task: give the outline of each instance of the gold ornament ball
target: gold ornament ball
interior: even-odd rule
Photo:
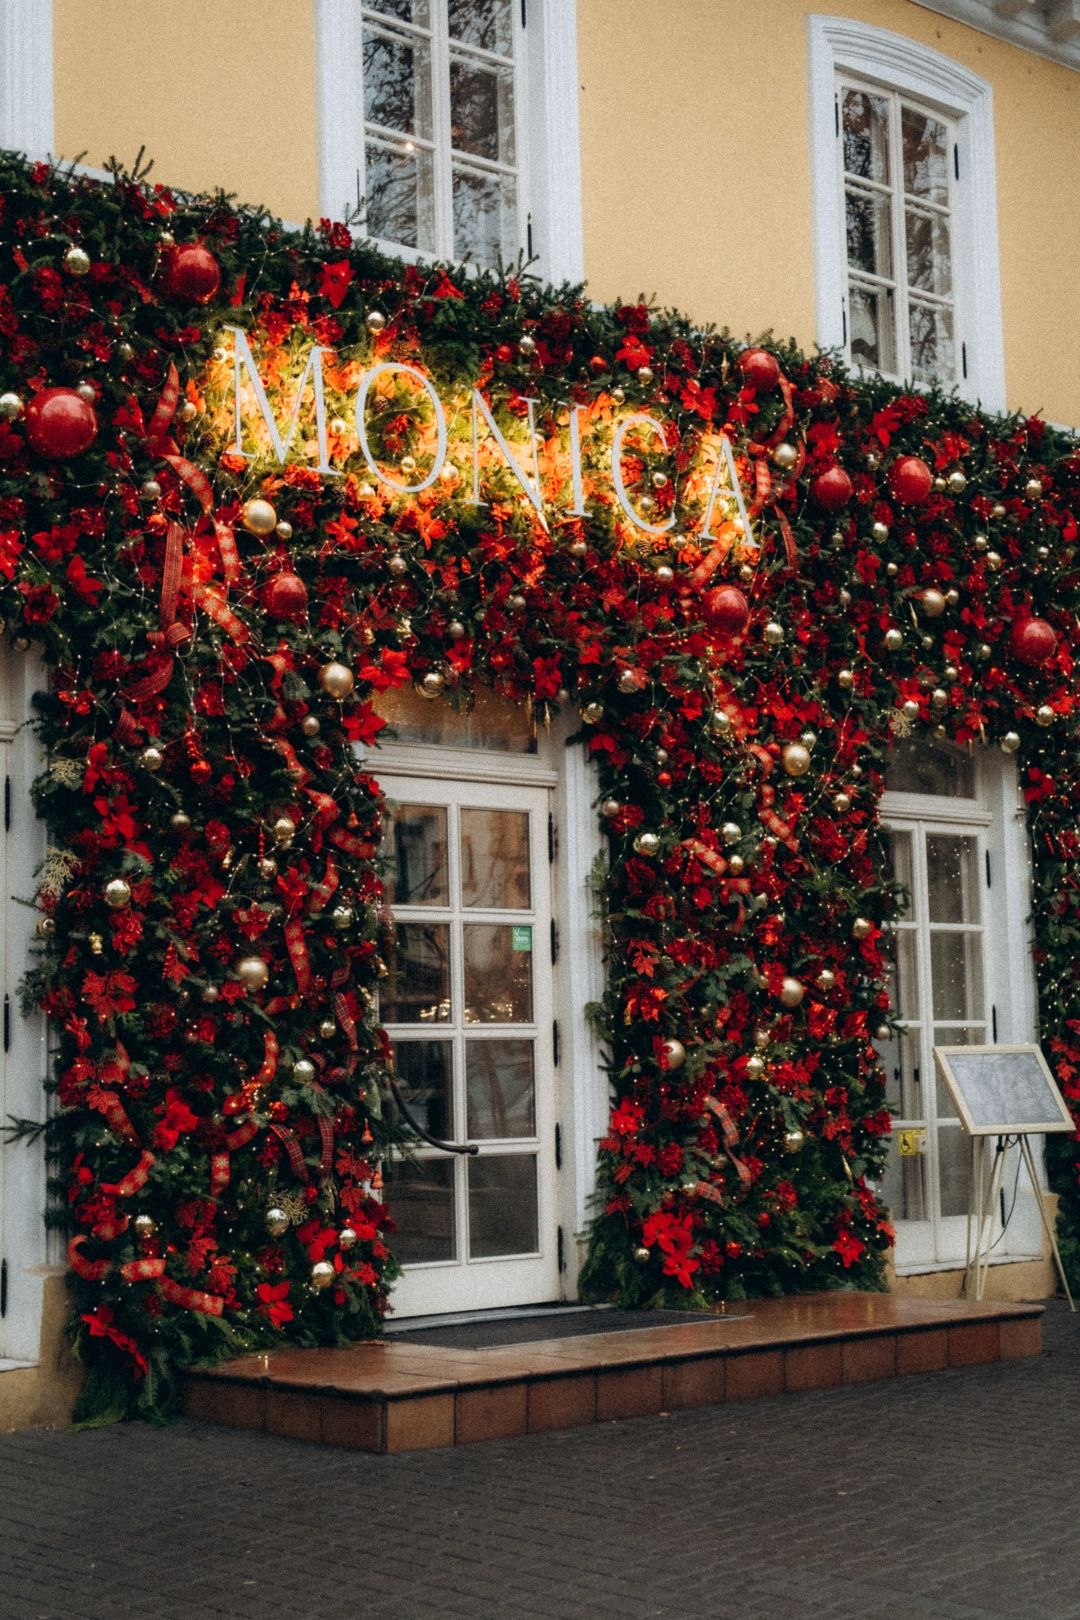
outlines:
[[[959,670],[957,666],[948,663],[943,670],[944,679],[951,684],[959,678]]]
[[[793,1127],[785,1130],[783,1136],[783,1144],[784,1152],[790,1155],[795,1155],[801,1151],[805,1142],[805,1134],[799,1127]]]
[[[805,989],[802,983],[792,976],[785,976],[782,981],[779,999],[784,1006],[790,1009],[796,1009],[801,1003],[805,994]]]
[[[601,805],[601,813],[605,818],[610,819],[618,815],[622,807],[620,801],[614,798],[606,798]]]
[[[1038,707],[1035,713],[1035,719],[1037,724],[1043,728],[1047,728],[1051,726],[1056,718],[1055,710],[1049,705],[1043,704]]]
[[[155,501],[161,497],[162,491],[162,487],[159,481],[153,478],[147,478],[141,486],[141,493],[144,498],[149,501]]]
[[[581,719],[587,724],[596,724],[604,717],[604,708],[602,704],[596,701],[592,701],[581,707],[580,712]]]
[[[1002,556],[995,550],[991,550],[986,553],[986,563],[989,570],[993,572],[999,571],[1002,565]]]
[[[834,971],[828,968],[824,968],[819,972],[816,982],[819,988],[824,991],[828,991],[834,987],[836,982],[836,976]]]
[[[867,451],[865,458],[865,463],[867,468],[872,471],[876,470],[880,464],[880,457],[875,451]]]
[[[634,1248],[633,1253],[633,1257],[636,1262],[641,1265],[647,1264],[650,1259],[650,1251],[647,1247],[639,1246]]]
[[[1029,501],[1037,501],[1043,496],[1043,483],[1037,478],[1033,477],[1026,482],[1025,487],[1025,495]]]
[[[811,757],[809,749],[801,743],[790,743],[784,747],[781,758],[784,772],[791,777],[801,777],[809,771],[811,764]]]
[[[646,831],[638,834],[633,843],[633,847],[638,854],[648,857],[653,857],[658,853],[660,846],[660,838],[653,832]]]
[[[888,577],[893,578],[899,573],[898,565],[894,562],[890,561],[886,567],[886,573]]]
[[[965,474],[961,470],[957,469],[949,474],[947,478],[947,485],[948,489],[952,494],[957,495],[963,493],[967,486],[967,479]]]
[[[731,855],[729,859],[729,869],[732,874],[737,877],[741,875],[745,868],[745,859],[737,852]]]
[[[447,632],[450,639],[455,641],[463,639],[467,633],[466,625],[461,620],[451,620],[447,626]]]
[[[318,1026],[318,1033],[321,1039],[328,1040],[332,1039],[336,1036],[337,1030],[337,1025],[335,1020],[331,1019],[323,1019]]]
[[[442,694],[445,686],[445,677],[438,671],[427,671],[417,685],[417,690],[425,699],[434,700]]]
[[[265,856],[258,859],[257,868],[260,877],[266,882],[272,882],[277,874],[277,864],[273,857]]]
[[[374,308],[366,314],[366,328],[373,334],[378,334],[384,330],[387,324],[387,319],[384,313]]]
[[[537,346],[535,338],[530,333],[524,333],[519,340],[519,349],[521,353],[527,356],[535,355]]]
[[[190,831],[192,824],[191,819],[185,812],[177,811],[170,817],[169,824],[172,831],[180,836]]]
[[[141,751],[138,757],[139,764],[149,772],[155,773],[161,770],[164,764],[164,753],[154,745],[149,745]]]
[[[291,523],[286,520],[279,520],[275,527],[275,532],[278,538],[284,541],[290,540],[293,535],[293,527]]]
[[[572,541],[569,547],[570,554],[579,558],[585,557],[588,553],[588,543],[582,539]]]
[[[408,564],[404,556],[396,552],[391,554],[387,561],[387,569],[390,574],[396,577],[404,575],[408,570]]]
[[[280,816],[274,822],[271,829],[276,844],[282,847],[288,847],[292,842],[295,836],[296,826],[292,819],[287,816]]]
[[[880,521],[875,521],[871,527],[871,536],[874,541],[879,543],[883,543],[888,540],[890,531],[888,525]]]
[[[843,668],[837,673],[837,681],[840,687],[846,690],[851,689],[854,684],[854,673],[851,669]]]
[[[889,1041],[891,1034],[891,1030],[887,1024],[882,1024],[876,1027],[874,1035],[874,1039],[880,1042]]]
[[[19,395],[11,391],[0,393],[0,419],[7,421],[14,421],[23,413],[23,401]]]
[[[884,644],[887,650],[892,651],[897,651],[903,646],[903,636],[901,631],[895,628],[891,628],[885,633],[884,640]]]
[[[304,737],[310,739],[317,737],[321,729],[321,724],[317,716],[309,714],[304,717],[301,723],[301,731]]]
[[[799,458],[799,453],[797,447],[789,442],[785,441],[776,446],[772,452],[772,459],[776,467],[783,471],[788,471],[795,467]]]
[[[721,835],[725,843],[729,846],[738,842],[742,839],[743,833],[741,826],[733,821],[727,821],[722,824]]]
[[[179,413],[182,422],[189,423],[193,421],[198,413],[198,407],[191,401],[185,401],[181,407]]]
[[[353,925],[355,921],[355,912],[351,906],[343,904],[335,907],[331,913],[331,923],[335,930],[342,933],[347,932]]]
[[[1003,519],[1007,514],[1007,509],[1003,503],[997,502],[991,508],[990,515],[992,519]]]
[[[252,498],[245,503],[242,512],[242,522],[245,529],[258,536],[267,536],[274,531],[278,520],[276,511],[269,501],[261,498]]]
[[[851,797],[846,793],[841,791],[836,794],[833,801],[835,809],[842,814],[846,813],[851,807]]]
[[[35,932],[39,938],[50,938],[56,933],[56,926],[55,919],[51,916],[47,915],[39,918],[35,925]]]
[[[920,713],[920,707],[918,702],[913,699],[907,699],[901,706],[901,711],[905,718],[912,721],[918,718]]]
[[[110,909],[119,910],[128,906],[131,899],[131,888],[128,882],[122,878],[115,878],[106,885],[104,892],[104,898],[107,905]]]
[[[662,1042],[667,1061],[667,1068],[673,1071],[682,1068],[686,1058],[686,1051],[682,1042],[675,1038],[669,1038]]]
[[[316,1067],[309,1059],[300,1058],[292,1066],[292,1078],[298,1085],[309,1085],[315,1080],[317,1072]]]
[[[777,647],[783,644],[784,638],[784,630],[782,625],[774,620],[770,620],[764,625],[763,635],[765,643],[772,647]]]
[[[71,275],[78,277],[86,276],[91,268],[91,259],[84,249],[78,246],[71,246],[64,255],[64,266]]]
[[[746,1068],[747,1077],[754,1080],[760,1079],[765,1071],[766,1065],[764,1060],[759,1054],[753,1054],[747,1059]]]
[[[931,693],[931,703],[932,707],[938,710],[942,710],[948,706],[949,699],[947,691],[943,688],[934,688]]]
[[[266,1211],[265,1220],[266,1229],[271,1237],[281,1237],[288,1231],[290,1223],[287,1213],[279,1207],[273,1206]]]
[[[146,1213],[142,1213],[134,1217],[133,1226],[136,1233],[141,1239],[150,1239],[157,1231],[156,1223],[152,1216]]]
[[[631,694],[638,689],[637,680],[634,670],[625,669],[618,675],[617,685],[620,692],[624,694]]]
[[[525,597],[519,593],[514,593],[509,596],[507,600],[508,607],[513,611],[519,612],[524,610],[527,604]]]
[[[940,493],[944,493],[947,489],[947,483],[945,478],[940,475],[934,477],[932,486],[935,492]]]
[[[1015,753],[1021,747],[1021,737],[1017,732],[1010,730],[1002,737],[1000,744],[1001,750],[1007,754]]]
[[[846,608],[850,606],[852,601],[852,596],[850,591],[846,587],[839,590],[838,595],[838,602],[841,607]]]
[[[218,986],[209,982],[203,988],[201,992],[201,1000],[206,1004],[213,1005],[219,1000],[220,992]]]
[[[638,381],[644,385],[650,384],[654,379],[654,373],[652,368],[646,365],[637,368],[636,376]]]
[[[256,992],[265,988],[269,979],[269,969],[265,960],[258,956],[252,955],[241,958],[236,962],[234,972],[241,983],[250,991]]]
[[[349,696],[355,686],[355,678],[351,669],[342,663],[335,661],[331,661],[321,667],[318,673],[318,683],[325,694],[335,701],[342,702]]]
[[[717,708],[712,713],[710,720],[711,728],[720,735],[727,735],[732,730],[732,722],[730,714],[722,708]]]
[[[675,574],[673,568],[666,564],[661,564],[656,569],[656,578],[659,583],[666,586],[674,582]]]
[[[931,618],[939,617],[945,610],[947,603],[946,596],[941,591],[934,588],[930,588],[922,592],[920,603],[925,616]]]
[[[947,604],[954,607],[959,604],[960,597],[958,589],[951,587],[945,594]]]
[[[330,1262],[323,1260],[316,1263],[312,1266],[310,1279],[312,1288],[320,1292],[326,1290],[333,1283],[335,1276],[334,1265]]]
[[[350,1226],[344,1226],[338,1234],[338,1246],[343,1250],[350,1250],[355,1246],[358,1240],[358,1233]]]
[[[852,934],[855,939],[860,940],[866,939],[872,933],[873,925],[869,919],[859,916],[854,919],[852,926]]]
[[[620,387],[615,387],[610,394],[615,404],[620,405],[625,403],[626,395],[625,390]]]

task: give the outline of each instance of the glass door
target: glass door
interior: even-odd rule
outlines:
[[[400,1317],[523,1304],[558,1298],[551,918],[547,836],[548,790],[511,784],[383,777],[388,806],[384,878],[395,921],[395,947],[380,997],[380,1016],[390,1038],[400,1090],[418,1124],[440,1141],[476,1144],[476,1155],[451,1154],[423,1141],[383,1166],[388,1204],[398,1227],[393,1246],[406,1269],[394,1292],[394,1309]]]

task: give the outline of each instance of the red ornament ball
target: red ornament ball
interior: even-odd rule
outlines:
[[[170,254],[165,271],[165,283],[167,294],[178,300],[203,305],[209,303],[218,292],[221,282],[220,266],[212,253],[199,242],[177,246]]]
[[[926,462],[915,456],[900,456],[893,464],[889,474],[888,487],[894,499],[902,505],[918,505],[927,501],[933,486],[933,476]]]
[[[262,592],[262,604],[267,614],[274,619],[287,622],[300,622],[307,616],[308,592],[303,580],[295,573],[289,570],[285,570],[269,578]]]
[[[1053,628],[1046,620],[1032,616],[1016,620],[1011,629],[1009,644],[1011,652],[1023,663],[1034,666],[1042,665],[1052,658],[1057,648],[1057,635]]]
[[[725,585],[707,591],[703,601],[703,615],[708,628],[715,633],[728,637],[738,636],[745,631],[749,620],[749,604],[743,592],[735,586]]]
[[[810,484],[810,496],[815,503],[828,513],[836,513],[846,506],[853,493],[853,487],[850,477],[840,465],[836,464],[815,475]]]
[[[98,432],[98,419],[92,404],[80,396],[76,390],[62,386],[40,390],[27,405],[25,412],[26,435],[31,448],[38,454],[51,459],[64,460],[78,456],[92,444]]]
[[[739,365],[744,384],[759,393],[770,392],[777,384],[781,375],[779,363],[772,354],[762,348],[750,348],[743,352],[739,358]]]

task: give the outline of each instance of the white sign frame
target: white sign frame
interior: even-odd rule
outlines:
[[[1076,1131],[1077,1126],[1038,1044],[1023,1044],[934,1046],[933,1051],[936,1068],[949,1093],[965,1131],[972,1137],[1042,1134]],[[1056,1116],[1035,1121],[1009,1117],[987,1123],[974,1118],[964,1084],[954,1070],[952,1060],[960,1056],[995,1058],[1018,1056],[1034,1058],[1056,1111]]]

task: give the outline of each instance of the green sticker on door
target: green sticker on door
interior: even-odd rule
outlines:
[[[532,952],[532,927],[528,925],[513,925],[511,931],[511,946],[513,952]]]

